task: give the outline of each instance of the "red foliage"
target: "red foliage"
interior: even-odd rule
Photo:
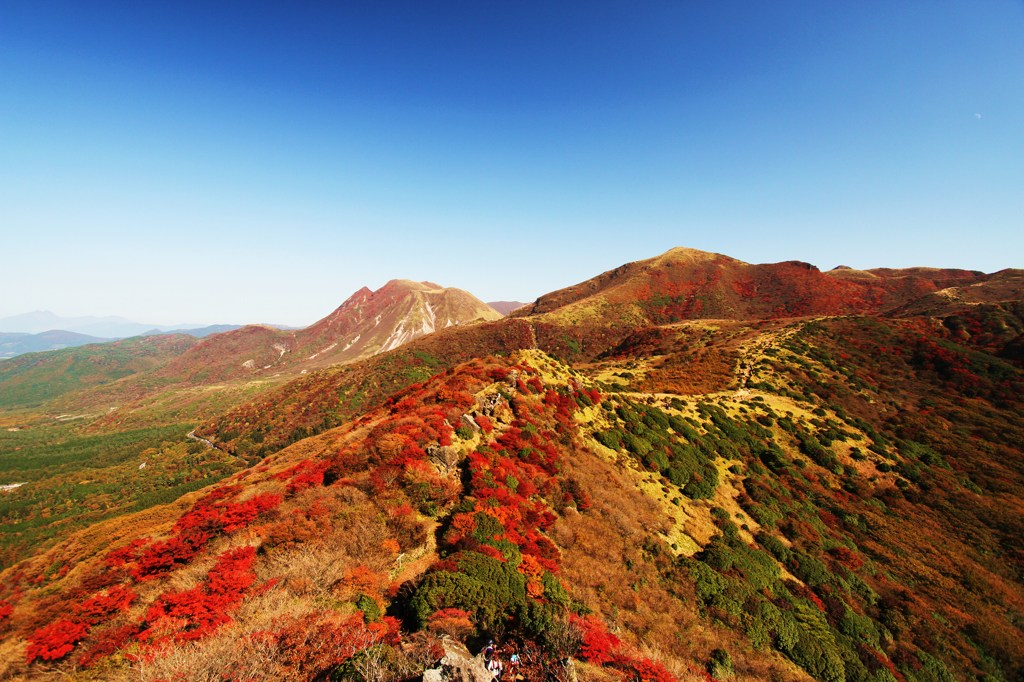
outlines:
[[[270,493],[259,494],[241,503],[226,502],[226,498],[235,496],[241,489],[237,486],[226,486],[208,494],[178,519],[174,527],[175,535],[166,540],[153,543],[139,553],[144,541],[136,541],[109,554],[106,559],[108,565],[114,567],[123,566],[134,560],[135,564],[131,571],[136,580],[146,580],[167,572],[179,565],[186,564],[217,534],[233,532],[245,527],[259,516],[277,507],[282,501],[281,495]]]
[[[428,630],[458,638],[464,638],[476,631],[469,612],[455,608],[444,608],[435,612],[428,618],[426,626]]]
[[[841,525],[837,517],[830,511],[823,509],[818,509],[817,512],[820,519],[827,527],[834,530],[841,527]]]
[[[172,635],[179,641],[200,639],[208,635],[219,626],[230,621],[228,612],[241,601],[245,591],[256,579],[252,566],[255,556],[255,547],[243,547],[223,553],[219,558],[217,564],[211,569],[204,585],[187,591],[162,594],[148,610],[145,619],[148,628],[138,635],[140,639],[149,640],[162,635]]]
[[[129,544],[113,550],[108,553],[104,560],[107,566],[111,568],[121,568],[137,559],[141,548],[149,542],[147,539],[136,539]]]
[[[38,659],[50,661],[58,660],[70,653],[78,642],[85,638],[89,630],[89,626],[84,623],[61,619],[34,631],[29,638],[29,643],[26,653],[27,662],[31,663]]]
[[[489,434],[494,430],[494,425],[491,419],[485,415],[481,414],[474,417],[476,422],[485,434]]]
[[[676,678],[664,668],[661,664],[646,658],[634,658],[620,655],[615,657],[614,666],[623,672],[625,680],[629,682],[676,682]]]
[[[9,617],[13,611],[13,605],[6,601],[0,600],[0,621],[1,621]]]
[[[500,551],[494,547],[489,545],[479,545],[475,547],[475,551],[500,561],[505,562],[506,560],[505,556]]]
[[[87,668],[101,658],[110,655],[122,648],[126,643],[138,630],[138,626],[133,623],[119,627],[111,628],[104,631],[97,637],[95,642],[78,658],[78,664]]]
[[[862,567],[864,563],[864,559],[862,557],[846,547],[836,547],[828,552],[834,560],[852,570],[856,570]]]
[[[173,537],[167,540],[154,543],[145,549],[139,557],[131,574],[139,581],[146,580],[162,574],[180,565],[188,563],[212,536],[208,534],[191,533],[186,541],[179,537]]]
[[[223,532],[230,533],[249,525],[257,517],[279,506],[282,500],[281,495],[270,493],[265,493],[254,496],[242,503],[226,505],[222,514]],[[322,472],[319,480],[322,484]]]
[[[117,612],[127,609],[136,599],[137,595],[132,589],[125,586],[118,585],[111,588],[104,594],[95,595],[74,607],[72,611],[77,619],[90,625],[98,624]]]
[[[327,462],[313,462],[309,460],[305,460],[286,472],[292,474],[286,488],[286,493],[290,496],[307,489],[323,485],[328,464]]]
[[[365,623],[360,613],[345,617],[332,613],[314,613],[290,621],[275,634],[282,664],[309,679],[317,678],[324,672],[336,667],[360,651],[379,643],[396,643],[398,634],[398,622],[388,616],[372,623]]]
[[[621,644],[619,639],[608,632],[603,622],[594,616],[581,617],[573,615],[570,622],[577,626],[582,632],[582,642],[579,654],[583,660],[598,665],[602,665],[612,661]]]
[[[250,587],[256,578],[252,568],[255,558],[255,548],[251,546],[246,546],[224,553],[210,572],[207,579],[207,589],[210,594],[221,597],[233,603],[240,600],[243,592]]]

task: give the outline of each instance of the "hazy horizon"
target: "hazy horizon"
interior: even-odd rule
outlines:
[[[162,6],[46,1],[6,8],[0,36],[0,210],[5,258],[0,273],[0,318],[43,309],[64,316],[118,316],[155,325],[269,323],[304,326],[324,316],[363,285],[375,290],[392,278],[433,281],[467,290],[484,301],[527,300],[678,245],[720,253],[749,262],[808,261],[821,269],[926,266],[992,271],[1024,266],[1024,192],[1024,5],[1008,1],[827,5],[816,3],[626,4],[473,3],[220,6],[188,2]]]

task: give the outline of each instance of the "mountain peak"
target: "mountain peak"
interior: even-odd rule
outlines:
[[[673,247],[664,253],[649,260],[650,263],[661,265],[669,262],[673,262],[677,263],[681,262],[694,264],[697,263],[720,262],[727,263],[741,263],[743,262],[725,255],[713,252],[708,252],[687,247]]]
[[[399,290],[414,291],[442,291],[446,288],[438,284],[427,281],[420,282],[406,279],[391,279],[384,286],[377,290],[377,294],[387,291]]]
[[[300,343],[309,350],[311,358],[319,356],[328,349],[333,351],[329,357],[338,362],[337,352],[343,353],[345,360],[368,356],[395,348],[417,337],[445,328],[482,320],[498,320],[502,315],[471,294],[461,289],[444,287],[429,281],[418,282],[406,279],[392,279],[374,292],[365,286],[351,296],[336,310],[301,333]]]

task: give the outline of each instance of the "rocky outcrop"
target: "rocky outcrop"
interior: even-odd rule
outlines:
[[[494,678],[488,671],[482,655],[473,656],[466,647],[457,641],[445,638],[442,643],[444,654],[436,667],[426,670],[423,675],[423,682],[491,682]]]

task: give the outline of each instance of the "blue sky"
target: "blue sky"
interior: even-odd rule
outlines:
[[[28,0],[0,6],[0,317],[43,308],[65,315],[118,315],[153,323],[275,322],[302,326],[322,317],[363,284],[376,288],[391,278],[426,279],[469,290],[484,299],[530,299],[622,264],[686,245],[754,262],[800,259],[822,267],[948,266],[992,271],[1024,264],[1024,3],[1012,1],[832,2],[329,2],[55,2]]]

